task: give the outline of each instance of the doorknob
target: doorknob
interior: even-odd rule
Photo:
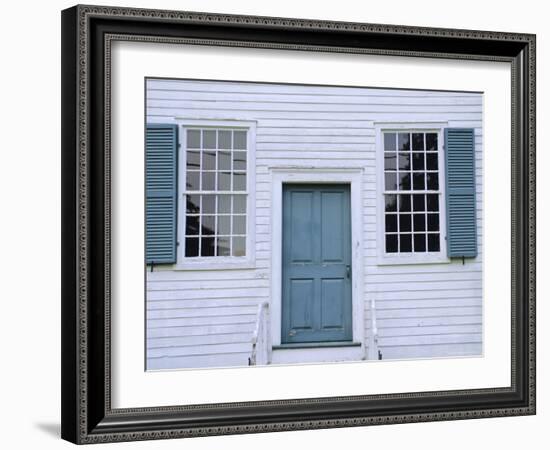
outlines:
[[[346,265],[346,276],[349,280],[351,277],[351,269],[350,265]]]

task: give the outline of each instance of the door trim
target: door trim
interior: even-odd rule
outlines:
[[[303,184],[350,184],[351,220],[351,248],[352,270],[352,330],[353,342],[361,343],[361,350],[364,358],[366,352],[363,289],[363,224],[361,218],[363,209],[361,204],[363,167],[339,168],[306,168],[294,167],[292,168],[271,168],[272,188],[271,229],[271,325],[272,345],[276,346],[281,344],[282,310],[282,223],[283,205],[282,192],[284,183]],[[353,204],[361,206],[353,208]]]

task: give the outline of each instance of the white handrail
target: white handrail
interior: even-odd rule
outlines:
[[[256,322],[251,341],[252,346],[251,355],[249,358],[249,365],[264,365],[270,363],[270,331],[268,315],[269,315],[269,305],[267,302],[263,302],[258,305],[256,317]]]

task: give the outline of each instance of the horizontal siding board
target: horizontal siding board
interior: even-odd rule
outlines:
[[[204,368],[243,366],[248,364],[249,351],[241,353],[225,353],[205,355],[191,355],[176,357],[166,357],[148,358],[147,363],[147,370],[185,369]]]
[[[211,316],[176,318],[170,318],[166,317],[164,321],[156,320],[148,315],[148,326],[147,335],[153,336],[160,332],[163,329],[170,330],[171,335],[177,336],[181,335],[181,331],[176,329],[177,328],[203,326],[239,324],[245,326],[253,325],[255,320],[256,314],[242,315]]]
[[[239,343],[210,344],[191,346],[171,347],[148,349],[148,354],[149,358],[164,357],[175,357],[203,355],[230,353],[245,353],[250,351],[251,346],[251,342],[243,342]]]
[[[254,93],[244,89],[239,92],[211,92],[184,90],[173,90],[149,89],[147,95],[148,104],[155,104],[157,100],[160,105],[178,102],[196,102],[221,104],[237,102],[243,104],[255,103],[267,105],[272,104],[310,104],[339,105],[343,106],[354,105],[370,105],[374,106],[383,105],[399,106],[404,105],[412,105],[424,107],[439,105],[449,106],[462,105],[470,105],[481,106],[482,102],[479,96],[466,95],[460,96],[448,96],[434,95],[427,97],[423,95],[411,95],[405,96],[401,93],[392,95],[320,95],[301,93]]]
[[[387,310],[427,308],[429,307],[433,308],[458,306],[462,307],[469,306],[480,306],[481,304],[479,297],[477,296],[472,298],[462,297],[442,299],[438,298],[430,299],[411,300],[409,299],[405,300],[401,299],[389,300],[378,300],[376,307],[377,311]]]
[[[250,343],[250,333],[225,333],[217,332],[216,334],[183,336],[171,337],[163,337],[149,338],[147,341],[147,349],[158,349],[172,347],[170,348],[178,347],[191,346],[208,345],[230,343]]]
[[[389,337],[381,337],[379,341],[380,347],[391,346],[416,346],[429,345],[452,344],[472,344],[481,343],[482,337],[481,333],[459,333],[455,334],[442,334],[420,335],[399,336]]]
[[[149,121],[170,123],[175,116],[188,118],[256,120],[256,189],[255,266],[252,270],[172,271],[161,266],[147,273],[148,289],[147,345],[159,350],[159,356],[148,360],[148,369],[206,367],[224,367],[247,364],[249,352],[218,345],[233,344],[253,332],[258,303],[271,300],[272,167],[322,166],[329,168],[362,168],[362,208],[364,280],[362,284],[366,334],[370,333],[370,298],[376,301],[381,350],[385,359],[480,355],[482,347],[479,342],[469,342],[473,336],[480,341],[482,325],[482,252],[464,264],[460,261],[442,264],[383,266],[377,264],[377,157],[375,121],[392,121],[447,122],[449,127],[474,127],[475,152],[476,232],[480,251],[483,220],[482,96],[476,93],[408,91],[385,89],[187,81],[148,80]],[[178,354],[179,347],[185,347],[192,352]]]
[[[425,91],[411,90],[355,87],[349,86],[322,86],[299,84],[244,83],[234,82],[229,83],[216,81],[174,80],[157,80],[149,79],[147,83],[147,90],[166,90],[174,92],[184,91],[193,92],[211,92],[215,93],[226,92],[272,93],[276,94],[289,93],[329,96],[333,95],[354,97],[363,96],[374,96],[389,97],[393,96],[406,97],[436,97],[440,96],[451,97],[461,97],[466,96],[479,97],[479,94],[453,91]]]
[[[418,345],[405,346],[403,345],[380,347],[381,352],[384,360],[398,359],[425,358],[445,358],[465,356],[480,356],[482,351],[482,343],[461,343],[459,344]]]
[[[234,110],[224,110],[217,108],[214,115],[219,119],[234,120],[256,120],[260,122],[264,120],[295,120],[308,122],[312,120],[333,122],[337,121],[391,121],[395,122],[408,121],[439,121],[442,116],[429,110],[421,111],[417,109],[414,113],[390,112],[350,112],[352,113],[333,111],[326,112],[318,111],[273,111],[269,110],[251,111],[246,109]],[[181,109],[169,107],[161,108],[147,107],[147,115],[154,117],[176,117],[181,115]],[[454,120],[479,120],[482,116],[477,112],[457,112],[444,114]],[[208,109],[197,109],[187,109],[186,117],[195,117],[199,119],[206,119],[212,116],[212,111]]]
[[[175,337],[173,338],[191,339],[196,336],[203,337],[210,337],[215,338],[218,336],[224,336],[234,334],[241,334],[250,337],[250,334],[253,330],[253,322],[230,324],[195,325],[175,327],[173,324],[177,324],[178,319],[163,319],[150,321],[149,330],[155,330],[154,335],[147,334],[147,340],[154,340]]]
[[[316,113],[327,112],[339,114],[362,113],[379,116],[379,114],[394,113],[397,109],[402,113],[431,113],[458,114],[462,113],[479,114],[479,105],[463,104],[432,104],[424,105],[396,102],[392,104],[374,103],[360,104],[349,103],[297,102],[268,102],[248,101],[244,102],[239,99],[220,101],[195,101],[171,99],[166,100],[148,99],[147,106],[152,110],[160,110],[173,109],[189,111],[203,111],[208,108],[220,112],[234,111],[242,115],[244,110],[248,114],[257,112],[262,113],[293,112]]]
[[[379,329],[390,328],[395,328],[441,326],[444,327],[458,325],[463,326],[467,326],[476,324],[480,324],[482,320],[481,315],[476,313],[477,314],[450,316],[416,317],[379,318],[377,318],[377,326]],[[369,327],[371,322],[366,322]]]
[[[377,310],[376,315],[377,319],[395,318],[412,317],[421,318],[451,316],[462,316],[481,315],[482,311],[480,306],[469,306],[465,307],[446,307],[432,308],[428,307],[411,309],[406,308],[398,309]],[[370,311],[367,311],[366,316],[370,318]]]
[[[382,345],[388,344],[388,341],[384,340],[385,338],[396,337],[406,337],[423,335],[423,336],[446,335],[470,334],[475,333],[481,335],[482,331],[482,323],[465,325],[461,324],[457,325],[429,326],[389,327],[378,327],[378,334],[382,341],[381,340]]]

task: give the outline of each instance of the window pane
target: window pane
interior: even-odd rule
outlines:
[[[244,216],[233,216],[233,223],[232,234],[246,234],[246,217]]]
[[[203,149],[215,149],[216,147],[216,131],[214,130],[203,130]]]
[[[218,148],[221,149],[231,149],[231,131],[225,130],[221,130],[219,131],[218,132]]]
[[[438,170],[438,154],[434,153],[428,153],[426,156],[426,160],[427,170]]]
[[[208,191],[212,191],[215,190],[215,172],[202,172],[202,190]]]
[[[398,136],[398,150],[410,150],[410,134],[408,133],[399,133]]]
[[[246,241],[245,237],[233,237],[232,240],[232,256],[245,256],[246,252]]]
[[[402,170],[410,170],[410,154],[406,153],[400,153],[399,156],[399,169]]]
[[[198,195],[193,195],[187,194],[186,197],[186,212],[189,213],[196,214],[200,213],[200,196]]]
[[[202,195],[202,214],[215,214],[215,208],[216,196],[214,195]]]
[[[427,210],[430,211],[438,211],[439,207],[438,194],[428,194],[427,197]]]
[[[406,212],[411,211],[411,195],[399,195],[399,212]]]
[[[217,256],[230,256],[230,237],[224,236],[220,237],[217,237],[216,241],[217,243]]]
[[[210,216],[201,216],[201,231],[202,235],[214,235],[215,233],[215,216],[214,216],[208,215]]]
[[[396,156],[391,154],[386,154],[384,157],[384,168],[385,170],[389,170],[391,171],[396,170]]]
[[[227,215],[228,216],[218,216],[217,219],[217,234],[220,235],[227,235],[231,234],[230,223],[231,216]]]
[[[385,189],[388,190],[397,190],[397,174],[395,173],[385,173]]]
[[[428,231],[439,231],[439,214],[428,214],[427,219],[427,223]]]
[[[399,237],[400,246],[399,251],[403,253],[410,252],[412,251],[412,239],[411,234],[400,234]]]
[[[218,213],[231,213],[231,196],[229,195],[218,195]]]
[[[231,152],[219,151],[218,154],[218,170],[222,170],[227,171],[231,170]]]
[[[401,173],[400,171],[399,176],[399,189],[402,190],[410,190],[411,188],[411,180],[410,173]]]
[[[188,130],[187,133],[187,148],[200,148],[200,130]]]
[[[434,233],[436,234],[428,234],[428,251],[432,252],[433,251],[435,252],[440,251],[439,233]]]
[[[246,174],[244,173],[233,173],[233,190],[236,191],[245,191],[246,189]]]
[[[246,170],[246,152],[234,152],[233,155],[233,170]]]
[[[417,252],[425,252],[426,250],[426,238],[425,234],[414,234],[414,251]]]
[[[416,150],[424,150],[424,134],[422,133],[413,133],[412,135],[413,143],[412,147],[413,151]]]
[[[424,173],[414,173],[413,176],[413,189],[416,190],[424,190],[425,188],[425,177]]]
[[[190,215],[186,216],[186,230],[185,234],[188,235],[195,235],[195,236],[199,235],[199,216],[188,216]]]
[[[201,240],[201,256],[215,256],[215,238],[213,237],[202,237]]]
[[[429,151],[437,151],[438,149],[438,135],[435,133],[427,133],[426,136],[426,150]]]
[[[231,177],[230,172],[218,172],[218,190],[223,191],[230,191],[231,189]]]
[[[186,177],[186,189],[191,191],[200,190],[199,181],[199,172],[187,172]]]
[[[413,170],[424,170],[424,153],[413,153]]]
[[[185,256],[188,257],[197,257],[199,253],[199,238],[186,238],[185,241]]]
[[[425,231],[425,215],[423,214],[414,214],[413,219],[413,223],[414,231]]]
[[[186,164],[187,170],[200,170],[200,152],[196,151],[187,151],[186,156]]]
[[[384,196],[385,200],[385,211],[388,212],[393,212],[397,211],[397,195],[391,194],[393,195],[386,195]]]
[[[183,242],[185,255],[190,257],[241,256],[246,255],[247,213],[247,196],[245,192],[247,185],[247,131],[237,130],[206,128],[208,129],[186,131],[187,149],[185,154],[186,162],[186,191],[210,191],[210,194],[195,194],[184,191],[186,204],[185,237]],[[218,193],[224,191],[242,191],[237,195]]]
[[[233,144],[234,142],[233,148],[235,149],[239,149],[246,150],[246,131],[234,131],[233,135],[234,139]]]
[[[236,214],[242,214],[246,213],[246,195],[234,195],[233,198],[233,213]]]
[[[385,151],[395,151],[396,149],[396,133],[384,133],[384,147]]]
[[[435,173],[427,173],[427,177],[426,182],[427,180],[427,189],[430,190],[438,190],[439,186],[438,185],[438,173],[434,172]]]
[[[388,232],[397,232],[397,215],[395,214],[386,214],[385,227],[385,231]]]
[[[399,228],[400,232],[410,232],[411,230],[411,215],[409,214],[400,214],[399,217]]]
[[[425,211],[425,198],[424,194],[417,194],[413,195],[413,208],[415,212],[421,212]]]
[[[398,250],[398,239],[396,234],[391,234],[393,235],[386,235],[386,252],[389,253],[396,253]]]
[[[202,169],[205,170],[215,170],[216,168],[216,154],[215,152],[207,151],[203,151],[202,154],[203,158],[202,159]]]

